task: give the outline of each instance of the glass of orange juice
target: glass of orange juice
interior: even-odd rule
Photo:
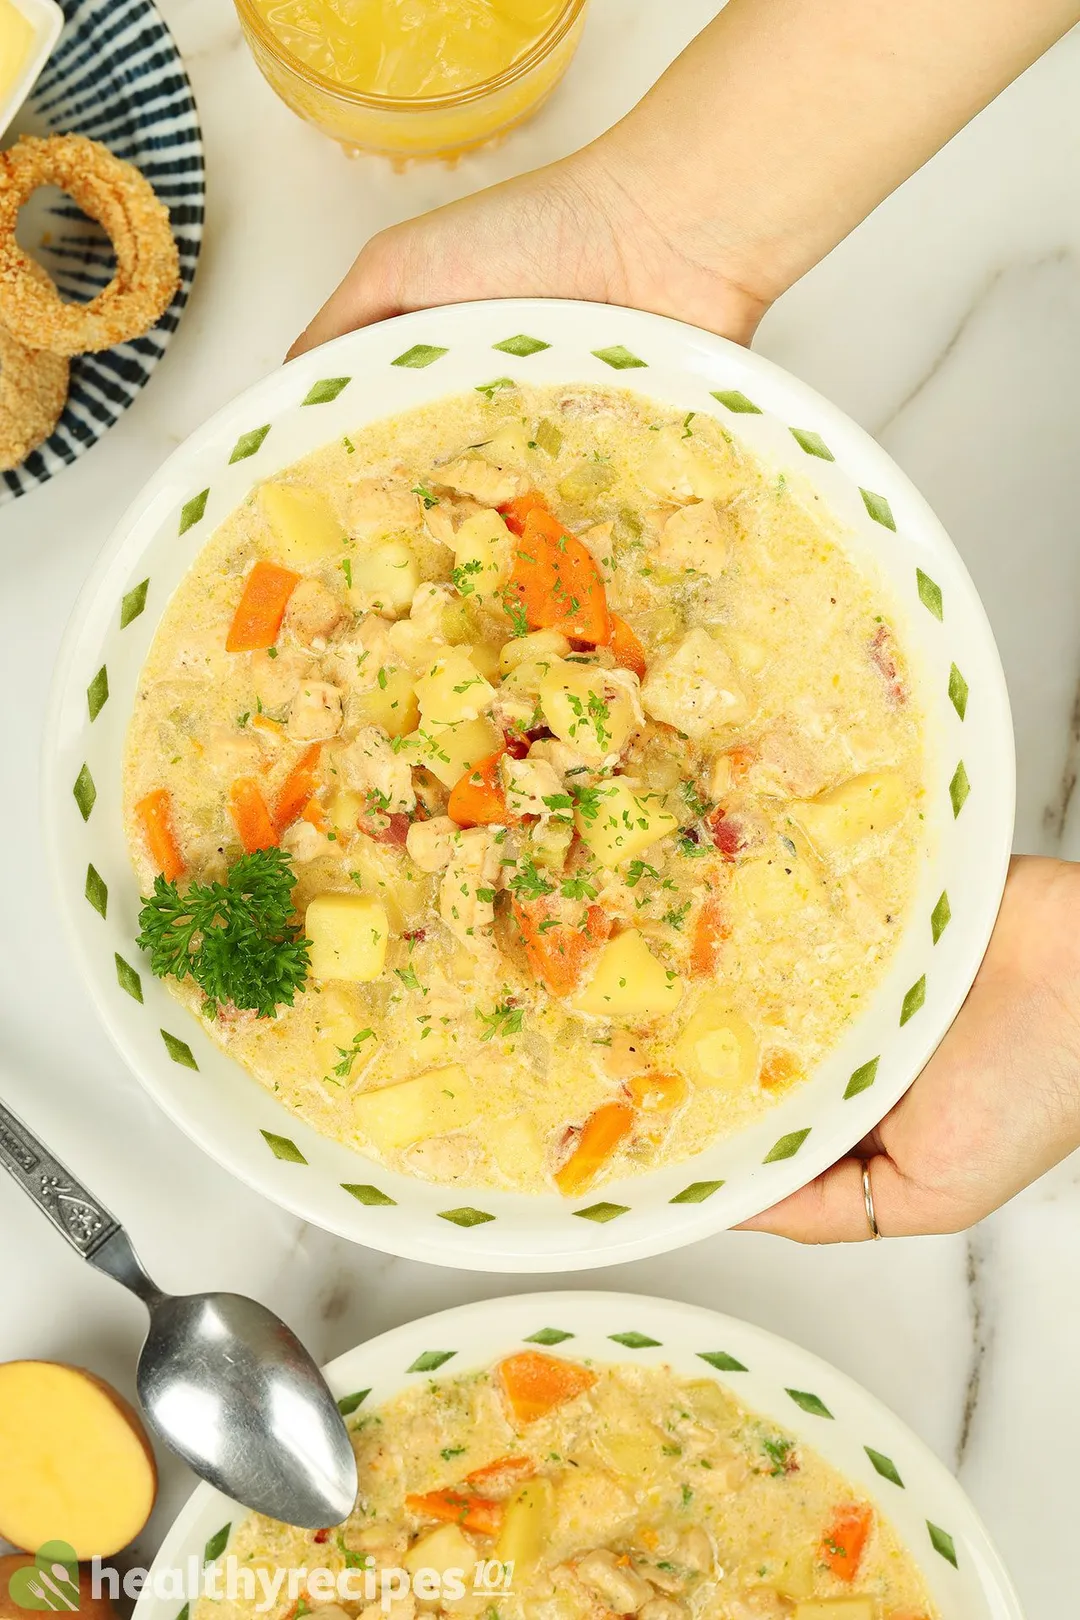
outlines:
[[[378,151],[396,159],[454,156],[506,132],[533,113],[563,76],[579,40],[588,0],[235,0],[241,24],[260,71],[288,106],[350,151]]]

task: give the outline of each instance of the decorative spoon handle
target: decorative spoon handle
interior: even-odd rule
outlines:
[[[121,1228],[107,1208],[86,1189],[25,1125],[0,1102],[0,1162],[77,1252],[88,1260]]]

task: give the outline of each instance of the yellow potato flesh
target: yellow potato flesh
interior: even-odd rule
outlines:
[[[341,553],[346,547],[346,532],[329,507],[324,497],[317,492],[279,484],[265,484],[259,492],[259,503],[273,537],[275,559],[303,569]]]
[[[830,855],[875,834],[890,830],[901,821],[910,803],[904,779],[896,773],[880,772],[860,775],[813,799],[792,806],[792,816],[801,826],[819,854]]]
[[[380,976],[385,966],[389,928],[386,909],[377,898],[361,894],[328,893],[316,896],[308,905],[305,918],[305,932],[310,941],[310,973],[316,980],[341,980],[355,983],[368,982]]]
[[[471,1083],[461,1065],[449,1065],[373,1091],[360,1093],[354,1100],[354,1114],[359,1126],[381,1148],[401,1148],[419,1140],[461,1129],[476,1117],[477,1105]]]
[[[410,760],[425,767],[447,787],[451,789],[463,775],[480,761],[501,749],[503,742],[502,733],[487,719],[479,718],[456,725],[425,725],[410,736]]]
[[[615,777],[599,785],[597,792],[598,810],[590,820],[579,809],[575,815],[575,826],[581,838],[596,859],[605,867],[614,868],[639,854],[677,827],[677,820],[664,807],[660,797],[626,778]]]
[[[515,1570],[528,1569],[537,1562],[549,1543],[554,1494],[550,1480],[542,1478],[530,1481],[521,1487],[508,1504],[493,1555],[504,1563],[513,1562]]]
[[[454,535],[454,580],[460,593],[466,597],[474,595],[482,599],[494,593],[509,576],[511,563],[510,535],[502,518],[495,511],[485,510],[465,520]]]
[[[411,549],[401,540],[385,540],[366,550],[358,550],[350,559],[352,584],[347,594],[350,604],[359,612],[376,611],[386,618],[400,617],[408,611],[420,582],[419,566]]]
[[[707,1004],[691,1017],[675,1045],[673,1054],[677,1068],[700,1086],[733,1090],[740,1090],[756,1082],[759,1065],[757,1041],[750,1026],[742,1016],[723,1006]]]
[[[476,1549],[457,1525],[449,1524],[438,1528],[421,1537],[402,1559],[403,1568],[414,1577],[421,1571],[433,1572],[438,1579],[437,1588],[450,1572],[457,1571],[467,1590],[471,1590],[477,1558]],[[420,1608],[437,1608],[453,1603],[448,1591],[445,1596],[439,1596],[437,1590],[428,1595],[423,1580],[413,1589]]]
[[[414,689],[414,676],[409,670],[399,667],[386,667],[375,685],[355,695],[354,700],[357,724],[380,726],[391,737],[403,736],[415,729],[419,721],[420,712]]]
[[[604,672],[596,668],[553,659],[539,686],[539,698],[547,725],[555,736],[577,750],[585,759],[596,763],[621,750],[635,722],[630,699],[621,693],[608,693],[605,687]]]
[[[450,648],[432,664],[428,670],[414,685],[423,725],[456,725],[463,722],[475,720],[490,707],[495,695],[494,689],[480,672],[464,648]]]
[[[574,997],[571,1006],[578,1011],[614,1018],[629,1017],[642,1021],[673,1011],[682,999],[683,985],[677,976],[669,973],[652,953],[641,935],[635,929],[629,929],[608,942],[600,953],[594,974],[589,984]]]

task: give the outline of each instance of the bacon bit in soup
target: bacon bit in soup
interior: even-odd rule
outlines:
[[[881,674],[890,698],[898,706],[907,703],[907,691],[899,676],[898,668],[894,654],[891,634],[886,624],[880,624],[877,629],[870,643],[870,659]]]
[[[745,835],[743,825],[736,817],[730,816],[723,807],[718,807],[707,820],[707,824],[713,844],[727,860],[734,860],[736,855],[745,845]]]

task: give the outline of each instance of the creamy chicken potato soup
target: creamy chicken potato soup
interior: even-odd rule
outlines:
[[[506,383],[405,414],[333,443],[257,487],[211,538],[168,605],[141,677],[127,746],[125,799],[130,848],[147,897],[141,944],[212,1037],[312,1127],[395,1168],[429,1180],[578,1195],[602,1180],[685,1158],[748,1122],[803,1080],[866,1004],[901,935],[924,846],[921,716],[887,592],[855,565],[817,498],[770,472],[708,415],[679,415],[626,391],[575,387],[528,390]]]
[[[360,1486],[355,1510],[343,1526],[311,1535],[257,1516],[243,1522],[229,1546],[240,1569],[352,1571],[330,1604],[306,1589],[290,1597],[286,1584],[268,1616],[280,1620],[311,1612],[311,1620],[381,1620],[379,1573],[399,1570],[416,1579],[412,1592],[398,1590],[389,1605],[390,1620],[414,1620],[418,1610],[471,1620],[604,1620],[631,1615],[650,1620],[931,1620],[936,1612],[913,1559],[872,1503],[820,1458],[769,1420],[746,1411],[715,1379],[686,1380],[664,1366],[584,1365],[529,1350],[512,1355],[488,1371],[420,1384],[351,1423]],[[250,1604],[202,1600],[194,1620],[250,1620]]]

